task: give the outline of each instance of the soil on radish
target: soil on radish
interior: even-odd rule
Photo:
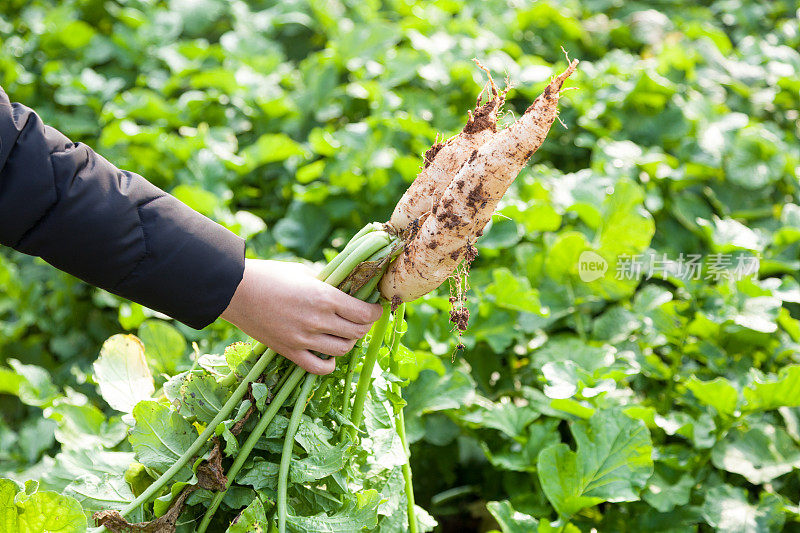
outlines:
[[[445,142],[436,142],[426,151],[423,157],[424,161],[423,168],[427,168],[431,164],[438,153],[445,145]]]
[[[462,131],[467,134],[473,134],[490,128],[493,132],[497,132],[497,125],[496,112],[503,102],[503,98],[493,98],[478,108],[470,118],[466,124]]]

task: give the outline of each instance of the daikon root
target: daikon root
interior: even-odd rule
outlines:
[[[558,101],[564,82],[574,71],[579,61],[573,60],[563,73],[554,78],[520,118],[507,128],[493,134],[490,140],[467,155],[463,152],[458,155],[466,160],[440,197],[434,201],[429,215],[424,220],[415,236],[406,243],[404,252],[390,267],[380,284],[381,293],[393,302],[413,300],[435,289],[450,277],[473,243],[482,233],[503,195],[536,150],[540,147],[557,116]]]
[[[469,113],[469,119],[461,132],[442,142],[436,142],[424,155],[423,168],[396,206],[390,220],[391,225],[401,234],[414,226],[415,221],[431,210],[435,201],[439,198],[459,169],[474,150],[480,148],[496,133],[498,114],[504,102],[506,92],[498,90],[489,72],[476,59],[476,64],[487,73],[489,79],[486,89],[489,100],[480,105],[483,91],[479,94],[474,111]]]

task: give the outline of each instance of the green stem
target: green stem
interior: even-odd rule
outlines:
[[[249,385],[261,375],[277,353],[258,342],[253,345],[252,354],[261,356],[211,422],[179,459],[141,494],[122,509],[119,514],[124,517],[141,505],[146,503],[166,485],[169,481],[200,449],[212,437],[217,425],[223,421],[231,413],[247,392]],[[336,287],[350,272],[355,266],[388,244],[393,238],[380,229],[384,226],[378,223],[371,223],[361,229],[332,261],[336,265],[332,272],[327,267],[316,277]],[[209,521],[225,493],[222,493],[212,511],[206,513]],[[299,375],[291,386],[286,388],[286,398],[300,379]],[[267,425],[275,413],[267,418],[268,409],[256,429],[258,429],[266,418]],[[236,375],[232,372],[222,380],[232,385],[232,378]],[[103,526],[99,526],[92,533],[101,533],[107,529]],[[302,369],[296,367],[292,372],[293,377],[296,372],[303,373]],[[241,457],[243,462],[247,454],[240,454],[237,460]],[[280,387],[279,396],[285,387]],[[273,403],[280,399],[276,396]],[[267,429],[265,425],[261,432]]]
[[[366,301],[373,293],[386,271],[388,267],[388,262],[366,283],[353,295],[357,298]]]
[[[572,282],[569,282],[566,286],[570,301],[574,309],[574,314],[573,316],[577,332],[581,340],[586,340],[586,331],[583,320],[581,306],[576,303],[576,299]]]
[[[278,392],[256,427],[240,450],[236,459],[228,471],[228,488],[233,481],[242,465],[249,455],[256,442],[264,432],[274,416],[291,393],[305,372],[301,367],[295,367],[290,376]],[[343,251],[338,255],[345,256],[333,273],[323,278],[322,274],[317,276],[333,286],[337,285],[360,263],[379,250],[387,246],[392,238],[385,232],[371,231],[359,241],[359,244],[347,252]],[[227,487],[226,490],[217,494],[208,509],[197,531],[199,533],[204,533],[216,510],[227,492]],[[377,357],[378,345],[376,349],[375,360]],[[361,408],[363,411],[363,399]],[[388,323],[388,314],[386,321]]]
[[[410,463],[410,449],[407,442],[404,420],[404,413],[402,408],[398,414],[396,427],[398,435],[405,450],[406,456],[406,460],[402,467],[402,472],[404,480],[404,486],[407,502],[407,513],[410,533],[417,533],[418,529],[416,517],[415,505],[415,501]]]
[[[311,392],[316,383],[317,376],[309,374],[306,377],[296,401],[288,424],[284,440],[278,476],[277,497],[278,528],[280,533],[286,533],[288,480],[289,470],[292,454],[295,435],[297,432],[306,403]]]
[[[402,472],[404,480],[404,486],[407,502],[407,513],[410,533],[417,533],[418,529],[415,510],[415,501],[410,464],[410,448],[408,444],[405,428],[403,407],[402,406],[397,414],[396,423],[396,429],[406,456],[406,460],[402,466]],[[396,358],[403,332],[398,328],[402,327],[405,310],[405,303],[403,303],[396,309],[393,327],[392,339],[389,356],[389,362],[392,373],[397,375],[399,367]],[[398,396],[402,398],[402,392],[399,382],[393,382],[391,386],[394,393]]]
[[[382,225],[379,223],[371,223],[366,225],[353,236],[340,253],[337,254],[322,270],[318,276],[323,279],[330,275],[341,263],[344,259],[348,252],[355,248],[366,234],[382,229]]]
[[[361,241],[359,245],[355,247],[331,274],[325,278],[326,282],[334,286],[338,286],[352,271],[357,265],[391,242],[391,237],[385,232],[380,231],[367,234]]]
[[[266,351],[267,347],[263,344],[257,341],[253,346],[250,353],[245,361],[249,361],[256,357],[258,357]],[[220,382],[220,385],[227,387],[231,386],[237,382],[238,377],[235,371],[231,370]]]
[[[204,533],[228,490],[258,441],[282,406],[306,372],[300,367],[294,367],[289,378],[277,394],[252,432],[241,447],[236,458],[226,474],[228,479],[225,490],[217,493],[208,508],[196,533]]]
[[[186,451],[179,457],[175,463],[134,500],[120,510],[120,514],[123,518],[139,506],[146,502],[163,488],[175,474],[177,474],[214,434],[216,428],[233,410],[240,402],[246,393],[250,383],[257,379],[276,355],[275,351],[269,350],[263,351],[267,348],[262,343],[256,343],[253,348],[253,352],[261,352],[262,354],[251,370],[235,390],[214,418]],[[99,526],[98,533],[105,530],[104,526]]]
[[[358,382],[350,419],[353,423],[355,427],[348,428],[351,437],[355,440],[356,430],[360,425],[363,415],[363,410],[371,380],[372,371],[377,360],[380,348],[383,343],[384,337],[389,321],[389,314],[388,306],[384,304],[383,313],[373,328],[372,335],[364,359]]]
[[[394,318],[392,326],[392,333],[390,341],[390,367],[393,372],[397,369],[397,365],[394,358],[399,348],[401,336],[404,334],[397,328],[402,327],[402,323],[404,319],[405,309],[405,303],[401,303],[397,308],[394,314]]]
[[[350,407],[350,399],[352,391],[352,382],[357,361],[356,360],[356,354],[360,353],[360,349],[364,340],[359,340],[356,345],[348,362],[348,368],[344,383],[342,404],[341,413],[345,418],[349,417]]]

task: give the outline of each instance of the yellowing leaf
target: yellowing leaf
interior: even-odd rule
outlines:
[[[138,338],[132,335],[115,335],[106,340],[101,349],[100,355],[93,365],[95,379],[99,385],[101,397],[113,408],[126,413],[130,413],[139,401],[150,398],[155,390],[153,378],[148,367],[144,352],[144,346]]]

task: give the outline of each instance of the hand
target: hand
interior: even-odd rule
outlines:
[[[352,349],[357,340],[363,337],[383,312],[379,304],[369,304],[350,296],[330,285],[318,280],[310,269],[299,263],[246,259],[243,277],[228,307],[220,316],[238,327],[244,332],[311,373],[322,375],[332,372],[335,367],[335,358],[325,360],[313,354],[312,350],[335,357],[344,355]]]

